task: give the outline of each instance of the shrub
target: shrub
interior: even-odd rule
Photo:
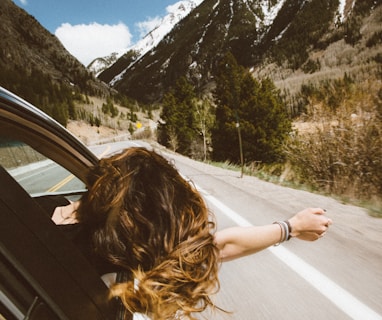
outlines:
[[[309,133],[293,135],[285,149],[287,159],[298,173],[303,182],[323,191],[336,195],[352,197],[356,199],[373,200],[381,198],[382,192],[382,100],[377,93],[375,100],[367,100],[367,95],[357,92],[332,114],[327,114],[330,107],[322,111],[321,119]],[[356,109],[361,103],[362,109]]]
[[[304,73],[314,73],[320,70],[321,66],[319,61],[318,60],[314,61],[310,59],[302,66],[302,71],[303,69]]]
[[[366,46],[370,48],[371,47],[375,46],[382,43],[382,31],[378,31],[380,32],[376,32],[367,40],[366,45]]]

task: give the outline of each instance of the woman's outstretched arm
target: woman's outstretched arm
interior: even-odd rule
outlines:
[[[317,240],[324,235],[328,228],[332,224],[332,220],[325,216],[325,211],[320,208],[309,208],[301,211],[285,222],[280,222],[262,226],[240,227],[233,227],[217,231],[215,235],[215,242],[220,251],[220,256],[222,261],[227,261],[231,260],[255,253],[286,240],[290,237],[295,237],[302,240],[311,241]]]

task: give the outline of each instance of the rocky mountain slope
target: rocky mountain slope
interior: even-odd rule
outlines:
[[[377,62],[381,54],[381,0],[266,0],[205,0],[182,20],[159,42],[157,46],[139,58],[132,52],[123,56],[112,66],[98,77],[121,92],[140,101],[149,102],[159,101],[164,93],[172,86],[179,77],[186,76],[200,91],[212,83],[219,59],[228,51],[233,53],[239,64],[254,70],[255,74],[273,77],[281,74],[280,78],[300,70],[305,74],[314,74],[322,71],[322,63],[331,59],[330,55],[323,58],[326,49],[337,46],[352,53],[349,57],[331,58],[341,60],[331,64],[330,68],[338,68],[344,71],[348,68],[354,55],[365,57],[362,63]],[[341,55],[342,53],[331,50],[329,54]],[[367,47],[368,41],[375,42]]]
[[[135,44],[121,52],[114,52],[107,56],[98,58],[91,62],[88,67],[94,74],[98,75],[115,63],[123,55],[130,51],[135,53],[134,60],[138,60],[157,45],[164,37],[168,33],[172,30],[174,26],[200,4],[204,0],[182,0],[167,8],[168,14],[163,17],[158,24],[139,41]]]

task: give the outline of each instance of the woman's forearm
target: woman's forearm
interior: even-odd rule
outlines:
[[[263,226],[239,227],[235,227],[229,228],[216,232],[215,237],[215,242],[220,250],[220,257],[222,261],[228,261],[258,252],[278,243],[282,237],[282,232],[280,226],[277,224],[273,224],[269,225]]]
[[[220,256],[222,261],[227,261],[231,260],[255,253],[271,246],[289,239],[289,237],[295,237],[302,240],[313,241],[322,237],[332,223],[332,220],[326,217],[324,209],[318,208],[307,208],[294,215],[287,223],[281,222],[271,224],[263,226],[239,227],[232,227],[216,232],[215,237],[215,242],[220,251]]]

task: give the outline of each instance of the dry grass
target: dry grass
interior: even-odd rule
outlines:
[[[77,110],[81,110],[84,119],[80,120],[72,120],[68,122],[67,129],[84,143],[88,145],[105,142],[122,140],[135,138],[150,137],[155,136],[157,119],[159,118],[159,111],[155,109],[152,113],[154,118],[150,119],[146,113],[141,111],[137,105],[136,109],[138,109],[134,112],[137,117],[137,121],[130,121],[129,118],[130,109],[121,106],[115,103],[115,106],[119,112],[118,116],[112,117],[109,115],[105,115],[102,111],[102,104],[106,103],[106,101],[97,97],[89,97],[89,103],[81,103],[76,106]],[[89,124],[88,116],[91,115],[100,119],[101,125],[98,126]]]
[[[352,85],[338,107],[334,110],[321,101],[319,102],[313,99],[308,107],[309,113],[309,121],[297,123],[295,127],[300,129],[285,148],[288,160],[293,169],[291,179],[309,185],[314,189],[355,201],[368,202],[375,212],[382,212],[382,112],[382,86],[379,80],[375,79]]]

